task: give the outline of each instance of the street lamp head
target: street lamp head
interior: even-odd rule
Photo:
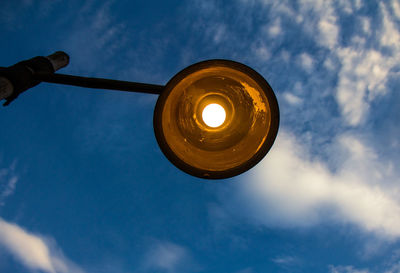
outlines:
[[[46,57],[39,56],[5,68],[0,66],[0,99],[6,99],[5,105],[9,104],[22,92],[43,82],[64,84],[89,88],[117,90],[161,95],[157,101],[153,119],[155,135],[162,152],[176,166],[188,174],[202,178],[213,179],[220,179],[232,177],[247,171],[259,162],[267,153],[275,140],[279,125],[279,110],[277,101],[273,91],[265,79],[250,67],[233,61],[223,60],[214,60],[204,61],[187,67],[174,76],[165,86],[100,78],[92,78],[53,73],[58,69],[68,65],[69,57],[65,52],[58,52]]]
[[[220,179],[232,177],[246,171],[255,165],[264,157],[271,147],[276,137],[279,124],[279,110],[276,98],[271,88],[265,79],[255,71],[247,66],[236,62],[225,60],[209,60],[192,65],[179,72],[168,82],[158,99],[154,114],[154,128],[157,141],[163,153],[173,164],[188,174],[207,179]]]

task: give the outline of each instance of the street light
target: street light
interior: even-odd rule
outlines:
[[[69,60],[68,55],[62,52],[57,52],[47,57],[36,57],[7,68],[0,68],[0,99],[6,98],[6,106],[21,93],[41,82],[49,82],[93,88],[159,94],[154,113],[153,125],[156,138],[163,153],[176,167],[189,174],[197,177],[209,179],[219,179],[232,177],[247,171],[259,162],[267,153],[271,147],[276,137],[279,125],[279,110],[277,101],[272,89],[264,78],[250,67],[237,62],[226,60],[210,60],[197,63],[190,66],[177,73],[165,86],[104,79],[57,74],[53,72],[67,65]]]

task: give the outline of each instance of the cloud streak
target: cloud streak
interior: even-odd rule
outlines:
[[[159,270],[162,272],[189,272],[196,271],[197,266],[195,264],[188,250],[184,247],[171,242],[165,241],[159,241],[152,245],[148,250],[144,258],[144,262],[142,267],[145,272],[154,272],[154,270]]]
[[[330,266],[330,273],[372,273],[369,270],[365,269],[357,269],[352,266]]]
[[[0,245],[6,249],[12,256],[26,267],[32,270],[39,270],[50,273],[81,273],[85,272],[68,259],[62,254],[62,251],[57,248],[56,245],[49,240],[29,232],[13,223],[9,223],[0,217]]]
[[[115,57],[117,52],[123,49],[126,43],[125,25],[121,23],[117,23],[114,15],[111,11],[111,7],[116,2],[112,0],[105,2],[98,6],[92,1],[87,1],[76,13],[73,17],[76,18],[72,23],[72,29],[61,46],[66,48],[71,57],[71,63],[69,66],[73,67],[79,72],[89,73],[94,73],[98,67],[103,67],[103,74],[105,69],[110,67],[110,59]]]
[[[6,198],[13,194],[15,191],[16,185],[18,181],[18,176],[14,173],[16,164],[16,162],[15,162],[8,168],[1,168],[0,171],[0,206],[4,206]]]
[[[400,272],[400,263],[395,263],[391,265],[386,267],[386,269],[378,270],[380,271],[375,271],[368,269],[359,269],[353,266],[348,265],[346,266],[332,266],[332,264],[329,268],[329,273],[396,273]]]

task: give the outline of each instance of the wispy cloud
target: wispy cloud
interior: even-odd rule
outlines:
[[[330,273],[372,273],[369,270],[365,269],[357,269],[352,266],[330,266]]]
[[[316,39],[317,43],[330,49],[333,57],[338,59],[342,66],[341,67],[338,74],[338,81],[336,98],[346,122],[352,126],[356,126],[363,125],[368,116],[370,106],[373,101],[387,92],[387,82],[391,75],[391,70],[397,65],[396,61],[400,55],[400,36],[399,31],[389,13],[386,4],[380,3],[377,13],[381,23],[375,30],[378,34],[371,37],[371,22],[362,15],[359,15],[355,12],[362,6],[361,2],[353,2],[353,4],[345,5],[340,6],[344,11],[353,15],[353,18],[358,18],[363,31],[359,31],[348,38],[349,41],[344,44],[340,43],[338,35],[332,35],[331,30],[323,28],[319,30],[323,36],[329,37],[329,43],[324,39]],[[341,26],[337,23],[339,15],[338,12],[332,9],[332,3],[326,1],[323,8],[317,11],[317,19],[319,26],[329,19],[331,27],[336,28],[336,32],[342,31]],[[322,9],[331,10],[328,14]],[[368,43],[371,39],[375,43]]]
[[[280,265],[289,266],[287,265],[291,266],[295,265],[299,263],[299,259],[297,257],[291,256],[278,256],[274,258],[273,257],[272,261],[277,264]]]
[[[6,198],[13,194],[15,190],[17,182],[18,182],[18,177],[15,173],[16,162],[15,160],[11,166],[7,168],[1,168],[0,171],[0,206],[3,206],[5,202]]]
[[[381,3],[377,12],[380,16],[381,26],[377,31],[376,37],[371,37],[371,24],[362,14],[358,15],[357,11],[362,7],[362,2],[339,1],[337,8],[332,2],[302,0],[298,14],[304,32],[312,37],[317,45],[330,50],[329,57],[337,59],[341,65],[338,74],[338,79],[336,99],[345,120],[350,126],[358,126],[363,124],[368,116],[370,104],[379,96],[384,95],[387,91],[386,83],[400,53],[399,41],[400,37],[399,32],[392,19],[385,4]],[[356,22],[358,17],[362,31],[357,31],[344,43],[340,35],[343,31],[339,22],[340,12],[352,15]],[[310,58],[306,58],[301,54],[301,65],[310,73],[315,71],[311,65]],[[378,41],[372,45],[366,43],[371,39]],[[384,47],[390,49],[390,53],[385,52]],[[312,35],[317,30],[317,35]]]
[[[295,95],[291,93],[287,92],[286,92],[283,94],[283,98],[290,104],[294,106],[298,105],[302,103],[302,99]]]
[[[397,263],[390,264],[381,269],[373,270],[366,268],[360,269],[355,267],[351,265],[341,266],[336,266],[330,265],[329,268],[329,273],[396,273],[400,272],[400,262],[395,262]]]
[[[240,270],[234,273],[253,273],[254,272],[252,268],[246,268],[241,270]]]
[[[370,32],[370,23],[365,18],[361,18],[362,26],[364,34],[354,36],[350,42],[350,46],[339,48],[335,52],[343,65],[339,73],[339,80],[337,90],[337,99],[346,120],[350,125],[355,126],[362,124],[365,120],[369,111],[370,104],[378,97],[384,95],[388,92],[386,85],[391,76],[391,71],[397,64],[397,60],[400,55],[400,34],[388,12],[387,7],[381,2],[380,7],[381,18],[382,24],[379,30],[380,36],[377,37],[378,46],[371,48],[366,45]]]
[[[387,81],[389,72],[394,64],[393,60],[384,56],[379,52],[374,50],[361,50],[354,48],[345,48],[338,51],[338,55],[342,61],[342,67],[339,73],[339,80],[337,90],[337,100],[340,106],[345,119],[349,125],[356,126],[365,121],[371,102],[379,95],[385,94],[386,90],[385,85]]]
[[[2,9],[0,9],[0,21],[3,27],[7,29],[19,29],[24,27],[21,18],[27,16],[32,16],[32,12],[31,8],[36,4],[34,16],[45,17],[49,15],[55,6],[60,0],[46,0],[38,2],[31,0],[19,0],[17,1],[2,1]]]
[[[314,61],[313,59],[310,55],[306,53],[302,53],[299,57],[300,65],[309,73],[311,73],[314,69]]]
[[[371,267],[360,267],[362,268],[352,265],[329,265],[329,273],[399,273],[400,271],[400,264],[399,260],[400,256],[400,250],[395,250],[391,255],[387,255],[385,261],[382,266],[378,267],[374,266],[370,268]],[[379,250],[374,250],[377,251]]]
[[[76,18],[70,24],[69,33],[61,46],[71,55],[71,63],[69,66],[81,72],[82,71],[93,73],[97,70],[104,74],[106,70],[115,69],[110,66],[110,59],[117,56],[116,52],[125,46],[126,42],[125,27],[123,23],[117,21],[112,11],[112,5],[116,2],[111,0],[103,3],[97,6],[95,1],[86,1],[82,7],[75,12],[75,15],[67,18]],[[95,69],[101,67],[104,69]]]
[[[281,268],[288,272],[298,271],[302,266],[302,260],[299,258],[295,256],[285,255],[281,255],[283,256],[278,256],[270,260],[274,263]]]
[[[22,263],[23,265],[32,270],[39,270],[50,273],[83,273],[84,271],[64,256],[61,250],[50,240],[38,235],[29,232],[14,223],[10,223],[0,218],[0,245],[10,252],[9,253],[13,255],[15,259]]]
[[[144,258],[143,267],[144,271],[149,272],[159,271],[172,273],[177,272],[190,272],[197,271],[198,267],[194,262],[188,250],[184,247],[174,243],[166,241],[158,241],[149,248]]]

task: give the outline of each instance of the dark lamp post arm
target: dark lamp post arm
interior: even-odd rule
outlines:
[[[132,82],[100,78],[85,77],[62,74],[54,73],[48,73],[38,72],[33,74],[34,79],[38,81],[43,82],[62,84],[83,87],[87,88],[102,89],[115,90],[133,92],[138,92],[151,94],[155,94],[160,95],[165,86],[161,85]]]
[[[46,82],[84,87],[87,88],[116,90],[160,95],[165,86],[151,84],[123,81],[109,79],[85,77],[61,74],[53,73],[69,64],[69,57],[65,52],[59,51],[46,57],[40,56],[27,60],[19,62],[9,67],[0,67],[0,100],[4,99],[7,101],[2,105],[6,106],[16,99],[20,94],[42,82]]]

